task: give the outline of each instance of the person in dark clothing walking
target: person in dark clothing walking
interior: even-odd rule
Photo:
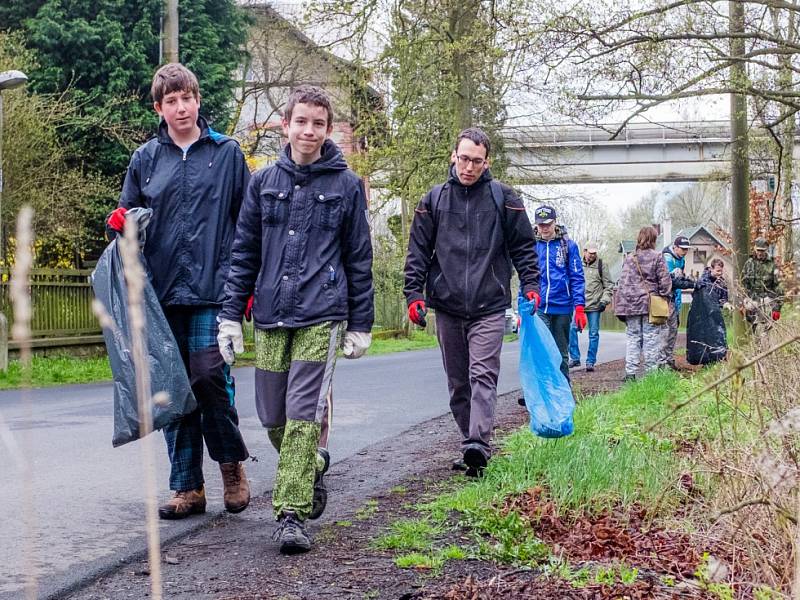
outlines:
[[[490,139],[481,129],[471,128],[460,132],[451,156],[450,177],[446,183],[435,187],[425,195],[417,207],[411,229],[405,269],[405,293],[410,321],[422,326],[427,308],[436,309],[436,327],[450,394],[450,408],[462,435],[463,461],[454,462],[454,468],[464,468],[468,475],[478,476],[489,460],[504,326],[505,310],[511,306],[511,282],[512,266],[517,270],[523,295],[539,305],[539,275],[532,229],[523,204],[511,188],[493,179],[489,167]]]
[[[111,213],[106,226],[113,232],[122,232],[128,208],[143,207],[154,210],[143,251],[151,276],[152,284],[182,354],[199,408],[163,429],[171,463],[170,486],[175,496],[158,510],[161,519],[180,519],[206,510],[203,469],[203,440],[213,461],[220,463],[226,510],[236,513],[247,508],[251,495],[242,464],[249,455],[238,427],[238,417],[234,402],[234,382],[228,366],[222,361],[217,344],[217,317],[223,298],[223,285],[227,273],[236,222],[250,175],[238,143],[210,128],[199,112],[200,103],[199,84],[194,74],[179,63],[163,65],[154,76],[151,89],[155,110],[162,119],[157,136],[133,152],[117,209]]]
[[[333,111],[327,93],[313,86],[300,86],[291,92],[284,112],[283,129],[288,141],[276,163],[257,172],[249,185],[237,227],[220,323],[219,346],[226,363],[233,363],[234,353],[243,352],[242,318],[249,298],[253,294],[252,316],[255,327],[256,365],[256,407],[260,419],[279,457],[272,503],[279,524],[273,536],[285,555],[308,551],[312,545],[304,523],[321,515],[327,498],[321,479],[329,465],[328,451],[319,447],[323,424],[330,413],[330,393],[339,337],[343,337],[343,357],[355,359],[364,355],[370,345],[373,320],[372,250],[367,213],[366,195],[360,178],[349,169],[338,146],[329,138],[333,128]]]

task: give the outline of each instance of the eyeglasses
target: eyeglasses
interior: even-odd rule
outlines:
[[[470,162],[477,168],[479,168],[485,164],[487,160],[483,158],[472,158],[468,156],[464,155],[458,155],[457,158],[459,162],[462,166],[467,166]]]

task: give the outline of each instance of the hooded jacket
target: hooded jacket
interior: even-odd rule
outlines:
[[[541,276],[541,301],[540,310],[547,314],[571,314],[576,306],[585,306],[585,283],[582,259],[577,244],[566,236],[565,232],[560,226],[556,226],[554,239],[544,240],[538,232],[538,227],[534,231],[536,238],[536,248]]]
[[[689,290],[695,288],[695,281],[691,278],[673,273],[674,269],[679,269],[685,272],[685,257],[682,258],[677,256],[671,246],[668,246],[663,249],[662,253],[666,264],[667,270],[672,280],[673,294],[669,301],[674,302],[676,314],[680,314],[682,303],[682,290],[686,289]]]
[[[363,185],[358,176],[349,170],[338,145],[327,139],[321,149],[321,158],[312,164],[299,166],[292,160],[290,145],[285,147],[276,163],[257,172],[250,182],[240,216],[232,251],[230,272],[225,287],[225,301],[219,317],[236,321],[241,320],[250,294],[254,294],[253,319],[257,328],[300,328],[327,321],[348,321],[349,331],[370,332],[374,318],[372,274],[372,250]]]
[[[511,188],[501,183],[504,201],[504,209],[502,215],[492,196],[491,185],[492,175],[488,169],[471,186],[464,186],[458,179],[455,168],[451,167],[450,176],[437,199],[431,191],[427,193],[416,208],[411,230],[405,268],[405,283],[404,292],[408,304],[424,299],[429,307],[466,319],[492,314],[511,307],[510,285],[512,266],[518,271],[522,293],[539,290],[539,275],[532,229],[523,204]]]
[[[173,142],[169,135],[166,121],[160,124],[157,136],[139,147],[132,155],[118,205],[125,208],[141,207],[153,209],[153,216],[146,231],[147,239],[143,252],[150,272],[152,284],[161,305],[213,306],[221,304],[224,298],[223,287],[228,270],[236,223],[250,175],[243,155],[236,141],[211,129],[201,116],[197,121],[201,131],[200,138],[184,151]]]

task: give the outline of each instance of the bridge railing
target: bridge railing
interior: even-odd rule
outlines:
[[[620,129],[620,124],[602,124],[594,126],[570,125],[510,126],[501,128],[501,133],[507,143],[529,146],[546,145],[566,146],[611,143],[652,142],[679,142],[686,141],[693,142],[730,140],[730,126],[728,121],[708,121],[702,122],[632,123],[625,126],[612,141],[611,135]],[[763,130],[755,128],[753,133],[764,134]]]

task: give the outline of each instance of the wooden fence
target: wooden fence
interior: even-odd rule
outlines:
[[[46,339],[52,338],[56,346],[64,345],[66,338],[76,338],[73,343],[78,343],[77,338],[87,338],[86,343],[97,343],[102,332],[98,322],[91,309],[93,293],[89,280],[92,270],[58,269],[32,269],[31,274],[31,294],[33,306],[32,335],[38,342],[36,346],[47,346]],[[400,289],[377,289],[375,294],[376,326],[386,328],[396,328],[401,325],[405,314],[405,303]],[[13,321],[13,309],[9,297],[9,283],[10,273],[8,269],[0,269],[0,311],[7,316],[10,328]],[[252,334],[249,328],[246,332],[250,341]]]
[[[102,332],[99,324],[91,309],[93,294],[89,279],[92,270],[56,269],[32,269],[31,274],[31,294],[33,310],[32,321],[32,337],[37,338],[51,338],[98,335]],[[13,322],[13,309],[9,297],[9,280],[10,274],[8,269],[0,269],[0,311],[6,315],[10,327]]]

